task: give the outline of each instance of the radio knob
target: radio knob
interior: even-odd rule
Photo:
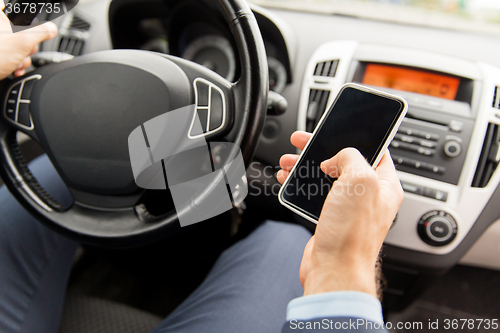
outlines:
[[[434,211],[424,215],[420,220],[418,224],[418,233],[421,239],[426,243],[432,246],[443,246],[451,243],[456,236],[457,232],[457,223],[451,215],[441,211]]]
[[[455,158],[455,157],[459,156],[462,151],[462,147],[460,143],[458,141],[452,140],[448,140],[444,145],[444,151],[445,155],[451,158]]]

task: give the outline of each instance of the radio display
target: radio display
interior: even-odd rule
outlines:
[[[461,81],[461,79],[445,75],[432,73],[426,71],[387,65],[368,63],[366,67],[362,82],[364,84],[423,94],[450,100],[455,100]]]

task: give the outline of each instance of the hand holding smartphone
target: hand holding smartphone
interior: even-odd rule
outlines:
[[[330,190],[334,180],[327,176],[319,167],[322,162],[334,156],[344,148],[352,147],[357,149],[375,169],[398,129],[407,111],[407,105],[404,99],[381,91],[354,84],[346,84],[341,89],[331,108],[324,114],[313,133],[311,140],[307,144],[280,191],[279,200],[286,207],[312,222],[317,223],[325,200]]]

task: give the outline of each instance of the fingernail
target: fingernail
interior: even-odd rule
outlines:
[[[22,76],[27,72],[23,69],[21,70],[16,70],[14,74],[14,76],[18,77]]]

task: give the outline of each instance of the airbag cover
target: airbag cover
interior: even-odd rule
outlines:
[[[164,113],[190,104],[191,96],[191,88],[187,77],[181,69],[172,62],[152,53],[137,51],[107,51],[76,59],[65,69],[56,73],[47,73],[35,87],[32,97],[32,110],[35,127],[41,143],[65,181],[71,188],[90,193],[113,195],[122,195],[129,194],[137,190],[134,180],[128,154],[128,136],[136,128],[148,120]]]

